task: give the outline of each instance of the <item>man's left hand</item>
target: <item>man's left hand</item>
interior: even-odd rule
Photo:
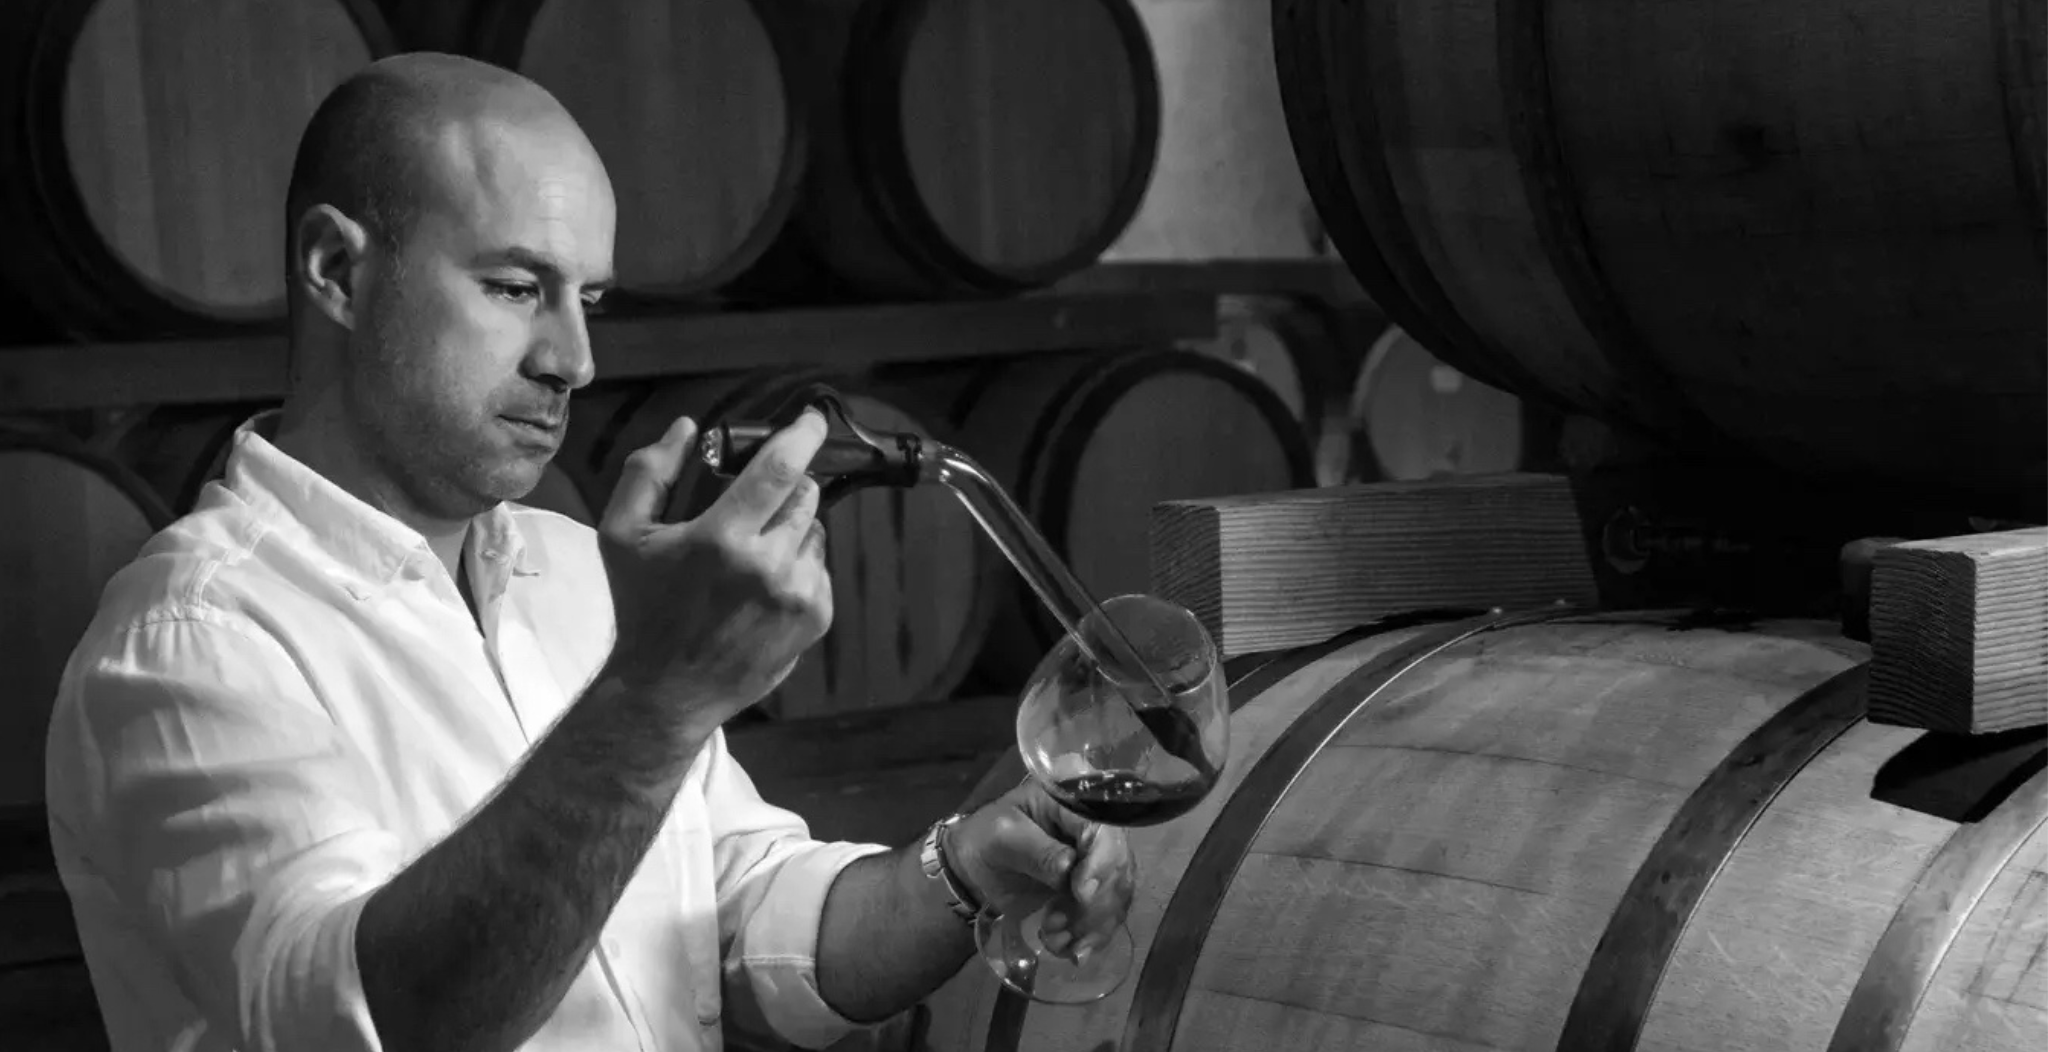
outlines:
[[[1006,914],[1028,914],[1051,899],[1052,903],[1041,929],[1048,951],[1076,959],[1105,945],[1126,917],[1135,891],[1136,870],[1122,829],[1085,820],[1059,804],[1034,780],[1027,781],[962,819],[948,834],[947,855],[954,872],[987,904]]]

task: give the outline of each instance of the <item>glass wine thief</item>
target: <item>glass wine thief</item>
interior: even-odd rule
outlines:
[[[1174,693],[1064,564],[1005,491],[972,458],[950,445],[910,433],[868,429],[852,419],[838,393],[825,384],[810,384],[794,393],[768,421],[722,422],[707,429],[700,440],[700,459],[720,477],[729,478],[740,473],[770,436],[796,419],[804,407],[817,406],[832,428],[807,470],[821,481],[821,511],[852,492],[876,486],[909,487],[935,483],[951,490],[1079,648],[1109,676],[1158,693],[1157,701],[1125,698],[1135,709],[1168,704]]]

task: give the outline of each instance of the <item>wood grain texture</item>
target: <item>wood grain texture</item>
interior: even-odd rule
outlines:
[[[903,62],[900,106],[913,183],[945,237],[967,253],[998,268],[1030,271],[1066,257],[1098,235],[1139,150],[1152,144],[1135,142],[1138,88],[1133,56],[1107,6],[1096,0],[951,0],[928,4]]]
[[[1397,326],[1389,328],[1366,352],[1350,392],[1348,420],[1352,450],[1352,481],[1415,480],[1452,475],[1484,474],[1537,469],[1548,451],[1537,449],[1542,433],[1536,425],[1537,411],[1509,393],[1476,380],[1441,361]]]
[[[779,233],[793,205],[808,156],[809,80],[802,67],[802,44],[774,5],[735,0],[684,3],[644,0],[594,5],[553,0],[514,25],[497,13],[481,25],[487,36],[472,45],[486,57],[510,65],[551,91],[574,116],[604,160],[617,199],[619,219],[614,262],[623,291],[675,296],[709,291],[752,264]]]
[[[206,4],[97,0],[73,48],[64,104],[67,157],[89,215],[119,257],[164,295],[206,312],[234,316],[282,314],[284,287],[278,253],[285,237],[284,201],[294,150],[303,127],[327,92],[375,57],[344,5],[328,0],[247,0]]]
[[[1775,621],[1694,629],[1662,614],[1600,614],[1482,634],[1424,661],[1396,679],[1309,762],[1247,849],[1200,944],[1169,1046],[1130,1045],[1131,983],[1094,1006],[1023,1009],[1020,1029],[993,1028],[996,980],[975,960],[932,999],[931,1047],[1049,1052],[1219,1052],[1348,1048],[1552,1051],[1605,925],[1677,810],[1758,725],[1861,659],[1839,650],[1828,622]],[[1894,914],[1959,824],[1873,799],[1872,778],[1915,737],[1912,731],[1857,722],[1796,773],[1715,869],[1673,952],[1636,1049],[1823,1049]],[[2048,1013],[2018,988],[2045,933],[2022,910],[2039,881],[2039,835],[2008,838],[2006,860],[1941,960],[1927,998],[1912,1009],[1907,1048],[2018,1052],[2048,1041]],[[1129,834],[1142,880],[1130,920],[1143,970],[1197,841],[1216,836],[1221,801],[1322,691],[1400,634],[1365,641],[1273,686],[1234,716],[1232,755],[1216,794],[1180,821]],[[2048,818],[2048,799],[2011,795],[2001,805]]]
[[[1312,643],[1359,623],[1405,609],[1454,606],[1538,605],[1552,602],[1595,603],[1598,595],[1569,481],[1561,476],[1506,474],[1417,482],[1376,483],[1204,500],[1168,500],[1151,510],[1151,591],[1193,609],[1226,655]]]
[[[224,406],[161,406],[142,409],[94,436],[94,445],[128,467],[151,486],[176,516],[190,512],[208,483],[224,476],[227,457],[232,450],[234,431],[256,413],[276,407],[270,403],[247,403]]]
[[[1350,453],[1349,412],[1342,378],[1354,370],[1357,359],[1340,311],[1312,296],[1237,293],[1218,296],[1218,335],[1210,340],[1183,341],[1180,346],[1219,357],[1267,384],[1299,421],[1304,436],[1314,452],[1317,484],[1340,484]]]
[[[1191,290],[1118,294],[1032,295],[997,301],[824,308],[762,312],[731,311],[597,319],[591,326],[591,339],[601,380],[698,375],[765,366],[816,364],[849,370],[885,363],[1131,346],[1215,333],[1214,295]],[[280,336],[10,348],[0,355],[0,412],[36,411],[125,405],[281,399],[285,393],[285,340]]]
[[[259,328],[283,317],[284,198],[299,137],[321,100],[344,78],[395,47],[375,5],[365,0],[238,0],[212,4],[127,0],[18,0],[8,6],[0,38],[0,103],[12,116],[0,130],[0,152],[9,158],[9,180],[0,189],[0,216],[12,234],[0,260],[0,274],[56,334],[70,338],[142,338]]]
[[[0,806],[41,802],[44,782],[43,754],[49,714],[65,664],[97,609],[103,587],[170,518],[170,512],[143,482],[125,469],[56,434],[27,439],[0,431],[0,493],[6,494],[7,524],[0,532],[0,579],[8,582],[11,600],[0,606],[0,666],[9,670],[0,689]]]
[[[1870,622],[1874,659],[1869,718],[1876,722],[1960,733],[1988,733],[2019,727],[2048,725],[2048,527],[1892,544],[1877,551],[1872,572]]]
[[[793,241],[831,275],[834,294],[873,297],[1001,294],[1048,284],[1093,263],[1136,213],[1154,162],[1160,113],[1156,73],[1142,23],[1124,0],[805,0],[799,5],[829,94],[817,117],[818,147]]]
[[[1706,455],[1771,463],[1792,471],[2038,508],[2048,485],[2048,280],[2041,247],[2039,33],[2039,4],[1765,3],[1559,6],[1528,0],[1421,5],[1321,0],[1284,6],[1297,30],[1319,21],[1323,51],[1280,78],[1303,81],[1289,116],[1320,211],[1363,215],[1365,230],[1332,223],[1332,237],[1375,298],[1435,353],[1517,395],[1555,399]]]

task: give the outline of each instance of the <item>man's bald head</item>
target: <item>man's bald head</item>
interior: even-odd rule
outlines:
[[[617,204],[599,156],[564,108],[537,84],[506,70],[454,56],[413,52],[378,62],[340,86],[323,102],[303,137],[289,193],[291,331],[285,412],[279,440],[291,454],[401,517],[447,524],[529,492],[563,437],[570,394],[596,375],[586,317],[611,282]]]
[[[388,251],[396,248],[423,209],[450,190],[449,180],[463,173],[446,171],[448,133],[487,123],[532,128],[566,136],[569,148],[592,149],[573,120],[556,99],[537,84],[517,73],[467,57],[414,51],[390,57],[366,67],[333,90],[311,117],[299,144],[286,196],[287,279],[298,225],[310,207],[328,204],[362,225],[371,238]]]

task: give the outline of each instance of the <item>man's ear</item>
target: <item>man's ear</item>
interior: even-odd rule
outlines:
[[[306,210],[299,218],[293,236],[293,272],[290,279],[311,307],[346,329],[354,327],[359,286],[369,246],[368,231],[360,224],[330,205],[320,204]]]

